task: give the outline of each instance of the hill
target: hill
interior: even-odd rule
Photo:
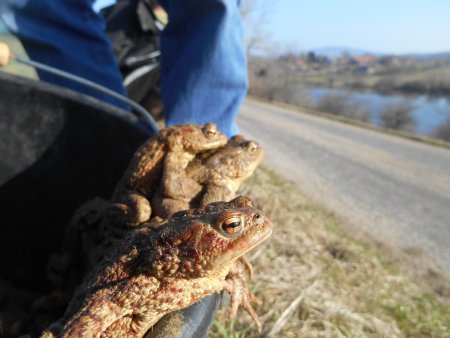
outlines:
[[[450,51],[445,51],[447,52],[429,53],[427,53],[421,54],[422,53],[406,54],[402,56],[413,58],[421,60],[427,60],[431,61],[439,59],[450,59]]]
[[[347,54],[351,56],[358,56],[366,54],[378,55],[382,55],[382,53],[378,53],[367,50],[355,48],[340,46],[332,46],[328,47],[324,47],[312,49],[313,52],[318,55],[322,55],[326,56],[330,58],[336,58],[342,56],[343,54]]]
[[[396,55],[411,58],[423,60],[433,60],[446,58],[450,58],[450,51],[445,51],[433,53],[410,53],[400,54],[385,52],[387,53],[376,52],[368,50],[356,48],[341,46],[332,46],[328,47],[324,47],[316,48],[311,50],[317,55],[321,55],[325,56],[329,58],[336,58],[342,56],[344,53],[353,57],[362,55],[366,54],[370,54],[375,56],[390,55]]]

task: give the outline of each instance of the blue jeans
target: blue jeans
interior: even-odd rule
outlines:
[[[163,32],[161,44],[162,51],[161,70],[161,89],[163,100],[165,105],[167,122],[173,124],[193,121],[197,123],[212,121],[216,122],[221,130],[229,136],[237,133],[235,118],[241,103],[247,92],[247,74],[242,25],[239,10],[240,0],[160,0],[161,5],[165,8],[169,16],[169,23]]]
[[[98,83],[121,94],[126,95],[121,76],[110,42],[104,31],[104,23],[101,17],[91,8],[95,0],[0,0],[0,9],[1,15],[8,28],[20,38],[28,55],[31,59],[66,71]],[[41,80],[73,89],[80,92],[96,97],[104,101],[128,110],[128,105],[77,83],[42,71],[37,71]]]
[[[237,133],[235,118],[240,105],[247,91],[247,78],[244,42],[239,12],[239,0],[160,0],[161,3],[168,13],[170,22],[162,34],[161,88],[163,101],[165,106],[167,124],[215,122],[223,132],[230,136]],[[0,0],[0,14],[9,28],[18,35],[31,59],[65,70],[103,85],[121,94],[125,94],[121,75],[114,57],[110,43],[105,33],[103,20],[92,8],[93,0]],[[123,108],[129,109],[122,103],[77,84],[39,71],[40,79],[88,94]]]

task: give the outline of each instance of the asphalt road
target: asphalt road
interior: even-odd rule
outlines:
[[[254,101],[246,100],[237,121],[242,134],[261,143],[265,149],[265,164],[298,186],[301,191],[345,219],[349,229],[356,234],[367,236],[386,245],[396,253],[412,262],[414,266],[431,267],[450,279],[450,150],[421,143],[325,119]]]

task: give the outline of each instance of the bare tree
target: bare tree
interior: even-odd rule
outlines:
[[[270,45],[270,35],[268,27],[268,20],[270,12],[271,11],[273,2],[268,0],[243,0],[241,7],[241,15],[243,20],[244,26],[246,49],[248,58],[252,54],[266,51]]]
[[[386,104],[384,107],[380,117],[382,125],[387,128],[394,129],[400,129],[405,130],[414,131],[416,125],[416,121],[412,113],[413,107],[410,103],[405,101],[397,104]]]
[[[249,79],[250,83],[249,94],[264,98],[271,101],[277,101],[304,106],[310,105],[310,99],[307,93],[298,82],[297,74],[294,60],[288,56],[295,54],[287,50],[284,57],[275,56],[271,57],[268,55],[280,55],[280,47],[275,54],[276,43],[273,42],[270,37],[269,17],[274,9],[275,2],[271,0],[243,0],[241,7],[241,13],[244,25],[247,57],[249,61]]]

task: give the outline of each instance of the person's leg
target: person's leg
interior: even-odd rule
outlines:
[[[239,0],[159,0],[160,4],[167,10],[169,18],[169,24],[162,33],[161,82],[162,97],[165,107],[167,124],[215,122],[229,137],[237,133],[235,118],[241,103],[247,92],[247,73],[242,25],[239,10]]]
[[[31,59],[77,75],[102,85],[121,94],[126,95],[121,76],[110,42],[104,30],[104,23],[102,17],[92,9],[93,0],[2,0],[0,6],[0,14],[9,29],[19,37]],[[128,110],[129,106],[108,96],[71,81],[44,72],[38,71],[40,79],[85,93]]]

